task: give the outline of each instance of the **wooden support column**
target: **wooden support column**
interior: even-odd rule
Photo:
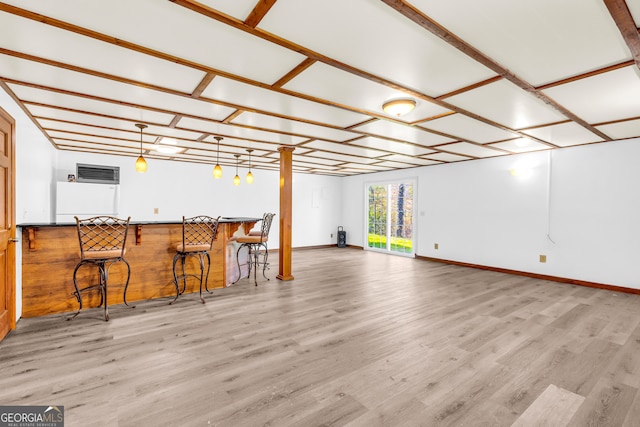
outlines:
[[[276,277],[281,280],[293,280],[294,278],[291,274],[291,259],[292,237],[291,227],[292,221],[292,154],[295,147],[287,146],[282,146],[277,149],[280,153],[280,202],[279,225],[279,273]]]

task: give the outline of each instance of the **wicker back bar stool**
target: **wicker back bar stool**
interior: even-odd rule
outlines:
[[[104,313],[105,321],[109,320],[107,291],[109,274],[109,270],[114,263],[123,262],[127,268],[127,275],[123,295],[124,304],[127,305],[126,294],[131,273],[130,265],[124,257],[126,250],[125,246],[127,237],[130,218],[122,219],[110,216],[97,216],[81,220],[75,216],[80,250],[80,260],[74,269],[73,280],[75,290],[73,294],[79,302],[79,309],[69,320],[74,318],[82,311],[83,303],[81,293],[93,289],[99,289],[101,298],[100,306],[104,305]],[[91,265],[98,268],[99,278],[98,283],[90,285],[81,289],[78,285],[77,274],[81,267],[86,265]]]
[[[209,254],[218,231],[219,217],[215,218],[208,216],[198,216],[187,218],[183,216],[182,227],[182,241],[176,245],[176,253],[173,260],[173,268],[174,282],[176,289],[176,297],[169,303],[172,304],[186,290],[188,277],[195,277],[199,279],[200,299],[204,305],[205,301],[202,296],[202,289],[203,283],[208,293],[208,278],[211,260]],[[185,264],[188,257],[193,257],[197,259],[200,267],[200,274],[186,273]],[[181,275],[177,271],[177,264],[179,260],[181,263]],[[205,259],[206,261],[206,275],[205,272]],[[179,283],[182,282],[182,290]]]
[[[236,240],[240,245],[236,253],[236,258],[238,265],[238,278],[235,283],[242,278],[242,274],[239,255],[242,248],[247,248],[248,253],[247,255],[248,273],[247,277],[250,277],[253,268],[255,286],[257,286],[257,269],[262,264],[262,272],[265,279],[269,280],[264,271],[268,268],[268,236],[275,213],[265,213],[261,221],[260,231],[252,231],[247,235],[238,237]]]

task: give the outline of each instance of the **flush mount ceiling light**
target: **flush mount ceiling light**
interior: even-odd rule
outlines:
[[[137,123],[134,125],[140,129],[140,155],[136,161],[136,171],[142,173],[146,172],[147,168],[147,164],[146,161],[143,156],[143,129],[147,128],[148,126],[144,124]]]
[[[217,136],[213,138],[216,139],[217,143],[217,157],[216,164],[213,170],[213,177],[217,179],[222,177],[222,169],[220,165],[219,164],[219,142],[224,138]]]
[[[175,140],[171,139],[163,138],[162,141],[156,148],[157,151],[164,154],[175,154],[182,150],[179,148],[181,147],[177,147],[177,143]]]
[[[383,104],[382,107],[385,112],[390,115],[398,117],[408,113],[414,109],[416,105],[416,101],[412,99],[406,98],[408,99],[398,99],[389,101]]]
[[[236,175],[234,176],[233,181],[234,185],[239,186],[241,182],[241,180],[238,174],[238,165],[240,154],[234,154],[234,155],[236,158]]]
[[[254,182],[254,178],[252,173],[251,170],[251,154],[253,150],[254,149],[249,149],[245,150],[249,153],[249,170],[246,176],[246,180],[247,184],[251,184]]]

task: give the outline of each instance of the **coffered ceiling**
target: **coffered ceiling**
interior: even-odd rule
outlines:
[[[462,161],[640,137],[640,2],[619,0],[411,0],[199,0],[109,0],[16,0],[0,2],[0,84],[25,110],[58,149],[130,156],[133,164],[140,151],[140,133],[135,123],[148,124],[142,136],[145,157],[215,164],[217,153],[215,136],[220,136],[220,164],[235,165],[235,153],[246,166],[250,148],[253,168],[278,169],[279,145],[294,145],[294,171],[341,176]],[[385,101],[411,97],[417,107],[405,116],[392,116],[381,110]],[[179,151],[169,155],[156,149],[173,144]]]

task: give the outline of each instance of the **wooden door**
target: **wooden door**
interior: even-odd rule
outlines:
[[[0,339],[4,338],[9,331],[15,328],[15,232],[14,191],[14,157],[15,135],[15,122],[9,114],[0,108]]]

